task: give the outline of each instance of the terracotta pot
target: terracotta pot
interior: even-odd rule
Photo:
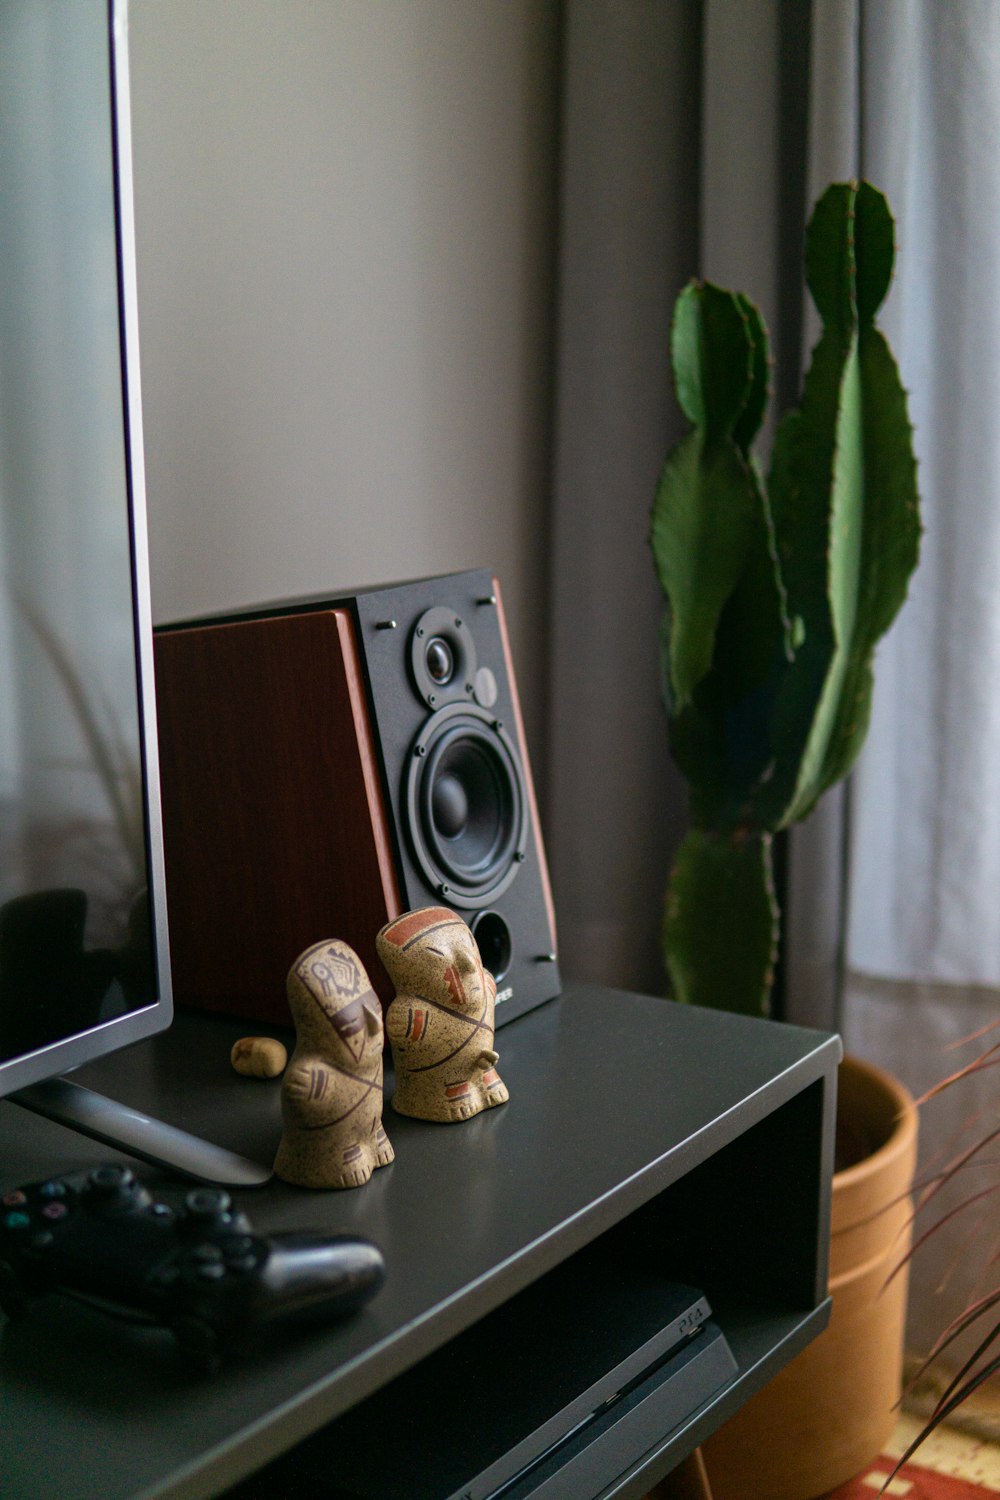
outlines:
[[[838,1160],[845,1149],[848,1163],[834,1174],[829,1289],[834,1302],[829,1327],[710,1439],[703,1448],[714,1500],[814,1500],[856,1475],[881,1452],[894,1427],[901,1387],[907,1277],[900,1273],[886,1289],[886,1280],[909,1245],[910,1192],[916,1161],[917,1112],[910,1094],[890,1075],[867,1063],[845,1058],[838,1073]]]

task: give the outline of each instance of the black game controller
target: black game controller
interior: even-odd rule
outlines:
[[[381,1287],[385,1263],[378,1247],[364,1239],[302,1231],[265,1238],[254,1233],[246,1216],[234,1209],[227,1192],[211,1188],[190,1189],[176,1205],[155,1199],[127,1167],[111,1164],[29,1185],[0,1195],[0,1306],[12,1319],[22,1314],[35,1296],[57,1290],[129,1319],[171,1328],[183,1352],[202,1368],[215,1369],[228,1351],[245,1352],[266,1330],[292,1322],[319,1322],[353,1313]]]

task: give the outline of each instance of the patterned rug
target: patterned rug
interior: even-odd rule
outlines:
[[[1000,1494],[1000,1446],[969,1434],[946,1428],[933,1433],[916,1453],[913,1460],[900,1470],[884,1493],[896,1500],[991,1500]],[[919,1430],[920,1418],[904,1415],[896,1429],[887,1454],[874,1461],[864,1473],[833,1492],[827,1500],[874,1500],[896,1460]]]

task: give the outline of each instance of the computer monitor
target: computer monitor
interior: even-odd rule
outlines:
[[[143,463],[132,198],[126,0],[0,0],[0,1093],[124,1149],[208,1180],[248,1184],[266,1179],[269,1171],[69,1083],[62,1073],[167,1028],[172,1017],[159,799]]]

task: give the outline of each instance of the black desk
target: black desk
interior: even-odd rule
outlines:
[[[826,1278],[838,1038],[593,987],[577,987],[499,1031],[500,1068],[512,1101],[461,1125],[439,1126],[385,1115],[397,1160],[359,1191],[312,1193],[276,1183],[236,1197],[263,1232],[309,1226],[366,1234],[384,1247],[389,1273],[384,1291],[354,1319],[339,1326],[288,1338],[251,1362],[234,1363],[217,1376],[194,1379],[179,1366],[168,1334],[116,1323],[58,1297],[43,1298],[16,1327],[0,1321],[0,1471],[4,1500],[117,1500],[121,1497],[216,1496],[363,1400],[537,1279],[564,1275],[567,1258],[613,1230],[618,1237],[623,1285],[653,1253],[670,1275],[704,1287],[740,1367],[735,1381],[652,1447],[626,1455],[621,1476],[601,1496],[639,1497],[823,1327],[827,1319]],[[182,1014],[167,1035],[77,1072],[78,1081],[253,1157],[268,1161],[281,1134],[278,1085],[239,1078],[228,1068],[229,1047],[247,1024]],[[0,1189],[109,1158],[109,1150],[4,1102],[0,1106]],[[511,1327],[509,1336],[525,1342],[524,1380],[531,1379],[531,1328]],[[434,1465],[433,1433],[413,1457],[415,1465]]]

